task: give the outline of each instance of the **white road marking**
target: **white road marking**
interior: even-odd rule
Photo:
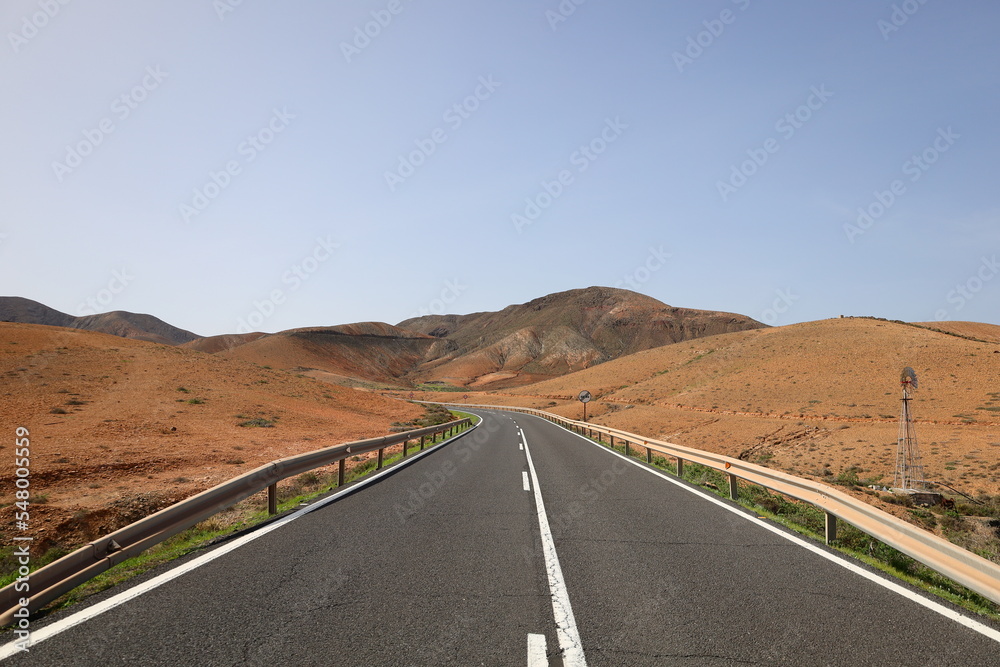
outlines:
[[[519,450],[522,451],[524,450],[523,442],[519,442]]]
[[[548,667],[546,637],[541,634],[527,634],[527,663],[528,667]]]
[[[557,554],[544,506],[537,475],[526,439],[524,439],[525,452],[533,487],[541,538],[543,555],[548,579],[559,644],[562,654],[564,667],[586,667],[586,661],[581,641]]]
[[[523,487],[524,491],[530,491],[528,474],[526,471],[522,471],[522,477]]]
[[[234,540],[229,543],[145,582],[42,628],[31,632],[31,647],[100,615],[226,554],[346,495],[355,492],[372,483],[401,466],[409,465],[455,439],[474,430],[478,424],[468,430],[406,459],[403,463],[388,468],[314,504],[303,508],[264,527]],[[15,640],[0,647],[0,661],[20,652]]]
[[[1000,631],[994,629],[913,591],[893,581],[884,578],[834,554],[828,552],[816,545],[802,538],[785,532],[769,522],[747,514],[739,508],[730,505],[717,497],[681,482],[670,476],[648,467],[642,463],[556,424],[560,428],[582,439],[590,444],[618,457],[685,490],[701,497],[806,549],[836,564],[877,584],[995,641],[1000,642]]]

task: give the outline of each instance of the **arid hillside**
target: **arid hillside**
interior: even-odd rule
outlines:
[[[1000,470],[1000,344],[980,343],[903,324],[860,318],[846,318],[720,335],[648,350],[572,374],[518,389],[470,396],[466,401],[526,405],[580,418],[582,406],[574,397],[585,388],[596,396],[587,409],[595,421],[693,447],[720,452],[821,479],[855,469],[861,478],[876,478],[891,486],[900,406],[900,370],[912,365],[921,380],[912,405],[928,478],[949,483],[966,492],[997,494]]]
[[[186,343],[185,347],[283,369],[291,369],[326,381],[353,386],[394,386],[402,389],[431,383],[480,389],[521,386],[583,369],[641,350],[714,334],[764,327],[760,323],[741,315],[670,307],[654,299],[626,290],[596,287],[554,294],[497,312],[423,317],[405,321],[397,326],[373,322],[336,326],[297,329],[278,333],[217,336]]]
[[[989,324],[985,323],[961,321],[948,321],[944,322],[930,322],[920,323],[920,325],[929,328],[953,333],[962,336],[979,339],[987,342],[1000,343],[1000,325]]]
[[[177,345],[190,342],[199,338],[196,334],[173,326],[153,316],[120,311],[74,317],[34,301],[19,297],[0,297],[0,322],[8,322],[66,327],[99,332],[121,337],[171,345]]]
[[[361,323],[332,327],[296,329],[262,337],[242,345],[220,352],[221,357],[244,360],[263,365],[306,372],[318,371],[344,377],[394,384],[433,353],[434,349],[440,347],[440,341],[432,337],[380,323]]]
[[[388,432],[393,422],[411,420],[424,411],[408,403],[328,384],[276,369],[267,369],[242,360],[78,330],[34,325],[0,323],[0,390],[5,408],[0,412],[0,428],[11,437],[0,453],[0,486],[13,489],[13,433],[18,426],[31,430],[32,530],[37,532],[42,552],[53,539],[88,540],[168,504],[277,458]],[[0,510],[0,520],[10,525],[10,505]]]
[[[425,316],[404,321],[398,326],[442,339],[448,344],[444,354],[421,365],[412,375],[424,381],[436,381],[477,388],[498,388],[522,385],[588,368],[638,351],[716,334],[760,328],[764,325],[742,315],[671,307],[649,297],[626,290],[601,287],[593,287],[549,295],[523,304],[510,306],[500,311],[465,315]]]

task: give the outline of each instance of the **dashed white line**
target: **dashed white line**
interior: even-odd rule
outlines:
[[[534,492],[544,559],[550,591],[559,645],[565,667],[586,667],[586,661],[581,641],[570,602],[567,588],[564,580],[544,506],[537,475],[526,439],[524,439],[524,447]]]
[[[527,634],[527,663],[528,667],[548,667],[546,637],[541,634]]]
[[[530,491],[529,480],[527,471],[522,471],[522,477],[523,487],[524,491]]]

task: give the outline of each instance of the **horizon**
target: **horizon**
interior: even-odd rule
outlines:
[[[609,286],[594,285],[584,288],[579,288],[538,296],[521,303],[513,303],[493,310],[475,311],[465,313],[453,312],[433,313],[429,312],[395,322],[369,319],[325,324],[309,324],[278,330],[270,331],[251,327],[252,322],[244,321],[238,323],[235,330],[205,335],[176,323],[160,318],[156,313],[115,310],[84,314],[84,316],[96,316],[112,314],[118,312],[132,315],[151,316],[169,325],[195,335],[199,338],[207,338],[227,335],[257,333],[268,335],[274,335],[297,329],[322,328],[368,323],[383,324],[401,328],[404,322],[419,317],[465,317],[482,313],[496,313],[508,307],[525,305],[535,300],[575,291],[585,291],[591,289],[615,289],[627,291],[644,297],[653,298],[646,294]],[[781,324],[768,324],[759,320],[754,320],[768,327],[779,327],[831,320],[856,318],[882,320],[922,326],[932,326],[936,321],[907,321],[871,314],[845,314],[827,317]],[[751,317],[745,314],[729,311],[712,311],[661,302],[666,307]],[[967,322],[981,324],[992,324],[968,320],[951,320],[955,322]],[[27,298],[23,297],[0,296],[0,299],[9,298]],[[36,302],[50,308],[46,303]]]
[[[253,320],[265,331],[366,321],[398,323],[417,315],[489,312],[588,284],[626,288],[676,307],[735,313],[776,326],[854,315],[912,322],[967,321],[1000,324],[1000,214],[991,177],[1000,139],[994,124],[1000,96],[988,73],[1000,54],[990,29],[1000,17],[995,3],[846,2],[825,6],[728,0],[677,7],[641,0],[617,4],[518,0],[498,6],[450,2],[427,6],[396,0],[330,4],[305,0],[294,7],[206,0],[122,9],[14,0],[0,10],[6,46],[0,49],[0,76],[15,103],[0,109],[8,149],[0,165],[6,207],[0,227],[0,271],[5,291],[75,316],[119,310],[150,315],[203,336],[231,333]]]

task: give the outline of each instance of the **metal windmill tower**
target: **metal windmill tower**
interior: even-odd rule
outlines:
[[[912,399],[910,394],[919,386],[915,371],[910,367],[906,367],[901,373],[902,397],[902,409],[900,417],[897,447],[897,459],[894,483],[894,487],[906,491],[926,491],[928,487],[925,479],[912,417],[910,403]]]

